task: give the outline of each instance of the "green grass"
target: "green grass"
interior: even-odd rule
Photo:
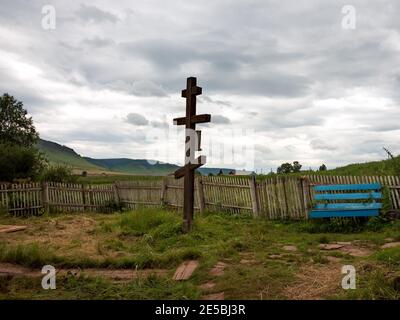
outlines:
[[[45,265],[49,260],[55,263],[59,263],[61,260],[48,251],[43,249],[36,243],[24,245],[20,245],[13,247],[9,247],[4,243],[0,243],[0,261],[6,262],[13,263],[25,266],[38,267]]]
[[[338,298],[364,300],[400,300],[400,274],[394,275],[392,274],[394,273],[385,271],[372,265],[372,270],[357,272],[356,290],[349,290],[344,294],[337,297]]]
[[[375,259],[387,265],[396,267],[400,267],[400,247],[395,247],[393,248],[388,248],[379,252],[378,251],[375,255]]]
[[[297,280],[296,274],[305,266],[330,266],[328,255],[340,258],[343,264],[370,265],[372,269],[365,268],[360,271],[360,291],[356,293],[339,290],[336,295],[322,296],[322,298],[394,298],[398,293],[394,273],[400,262],[400,248],[379,250],[379,246],[388,238],[400,233],[400,223],[389,223],[376,230],[368,229],[353,233],[310,231],[308,227],[313,222],[270,221],[254,219],[248,216],[221,214],[196,215],[194,227],[191,233],[185,235],[181,230],[181,214],[157,209],[143,209],[137,211],[111,215],[85,214],[84,219],[94,219],[94,225],[63,243],[39,241],[41,237],[53,236],[59,230],[65,231],[67,225],[79,217],[61,215],[23,219],[1,217],[0,223],[24,223],[30,226],[25,233],[16,233],[0,242],[0,261],[36,268],[49,264],[59,268],[162,268],[168,271],[168,277],[152,276],[146,279],[136,279],[126,283],[113,283],[105,279],[66,276],[57,280],[57,290],[43,292],[35,279],[9,279],[0,286],[0,298],[23,298],[28,297],[56,299],[60,298],[137,299],[196,299],[202,294],[198,285],[213,281],[216,285],[210,292],[225,292],[226,299],[285,299],[285,287]],[[376,248],[376,252],[366,258],[353,257],[341,252],[326,252],[318,250],[319,243],[356,240],[362,245]],[[189,281],[177,282],[170,280],[178,264],[189,259],[196,259],[201,263]],[[229,265],[221,278],[210,275],[210,269],[220,260]],[[97,253],[84,254],[90,238],[95,240]],[[36,240],[24,245],[18,242],[18,238],[29,236]],[[284,245],[295,245],[298,251],[290,252],[283,249]],[[387,276],[381,288],[377,285],[381,278]],[[250,264],[242,263],[243,258],[249,260]]]
[[[135,279],[127,283],[117,283],[98,277],[89,277],[85,276],[77,277],[58,277],[56,282],[57,290],[41,290],[40,279],[28,279],[14,278],[6,282],[0,282],[0,300],[5,299],[75,299],[120,299],[137,300],[160,299],[178,299],[182,300],[193,299],[197,299],[201,296],[198,288],[191,283],[177,282],[170,279],[162,278],[155,275],[150,275],[149,277],[141,279]]]
[[[330,170],[327,171],[327,174],[336,175],[399,175],[400,173],[399,162],[400,164],[400,157],[395,157],[397,158],[378,161],[374,161],[365,163],[349,164],[349,165]]]
[[[117,181],[119,182],[124,181],[158,181],[162,179],[162,177],[158,176],[129,175],[111,174],[106,174],[102,175],[89,175],[85,177],[81,176],[77,176],[77,183],[92,184],[106,184],[113,183]]]

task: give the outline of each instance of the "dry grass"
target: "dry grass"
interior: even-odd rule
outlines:
[[[297,279],[294,283],[284,289],[284,295],[291,300],[317,300],[327,298],[339,292],[342,277],[341,270],[342,264],[331,263],[333,264],[322,265],[308,264],[301,267],[300,271],[296,275]]]
[[[89,256],[95,259],[100,258],[104,258],[104,251],[101,250],[100,244],[112,235],[102,233],[96,234],[95,230],[98,225],[98,221],[93,218],[85,216],[66,216],[61,218],[59,217],[55,219],[50,218],[44,223],[31,223],[26,231],[10,234],[0,234],[0,242],[4,242],[9,245],[28,245],[32,243],[36,243],[54,250],[60,255],[65,257],[78,256]],[[113,256],[116,252],[107,252],[107,254]]]

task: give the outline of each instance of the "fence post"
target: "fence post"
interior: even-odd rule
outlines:
[[[117,204],[121,203],[120,202],[120,199],[118,190],[118,186],[117,182],[114,182],[112,188],[113,188],[114,196],[114,200],[116,203]]]
[[[162,184],[161,188],[160,199],[161,206],[167,205],[166,204],[166,194],[168,185],[167,184],[168,181],[166,180],[169,178],[165,177],[162,180]]]
[[[309,180],[306,178],[308,177],[301,177],[300,180],[301,189],[302,191],[303,207],[305,215],[305,218],[308,219],[308,207],[309,191]]]
[[[43,182],[42,185],[42,205],[45,213],[49,213],[49,189],[48,184],[47,182]]]
[[[8,185],[6,184],[4,185],[5,195],[5,202],[6,210],[9,214],[10,211],[9,210],[9,201],[8,190],[7,192]]]
[[[257,189],[256,177],[253,175],[251,179],[249,181],[250,191],[252,203],[253,215],[257,217],[259,216],[259,202],[258,198]]]
[[[198,199],[200,214],[204,214],[205,208],[205,201],[203,185],[202,177],[200,175],[197,179],[196,177],[196,183]]]
[[[94,189],[93,189],[91,184],[90,183],[87,187],[89,195],[89,200],[87,204],[90,205],[89,207],[89,211],[94,211],[98,209],[98,207],[91,206],[94,205],[95,204],[94,193]]]
[[[86,205],[87,201],[86,196],[86,192],[87,186],[83,184],[81,186],[82,190],[82,194],[83,206],[83,211],[86,211]]]
[[[289,206],[287,194],[286,182],[288,181],[287,178],[288,177],[282,177],[282,182],[284,198],[286,212],[285,210],[286,217],[284,218],[290,217]]]

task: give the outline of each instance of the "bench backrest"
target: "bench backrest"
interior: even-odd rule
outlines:
[[[314,187],[315,194],[314,197],[316,204],[310,214],[310,218],[329,217],[343,217],[366,216],[374,216],[379,214],[379,210],[383,205],[377,201],[382,200],[381,185],[378,183],[370,183],[368,184],[351,184],[329,185],[319,185]]]

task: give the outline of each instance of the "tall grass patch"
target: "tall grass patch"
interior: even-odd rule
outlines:
[[[136,211],[122,214],[117,222],[117,224],[121,230],[122,234],[126,235],[141,236],[148,235],[154,238],[163,238],[172,236],[181,233],[181,218],[177,215],[170,212],[158,210],[145,209],[141,209]]]

